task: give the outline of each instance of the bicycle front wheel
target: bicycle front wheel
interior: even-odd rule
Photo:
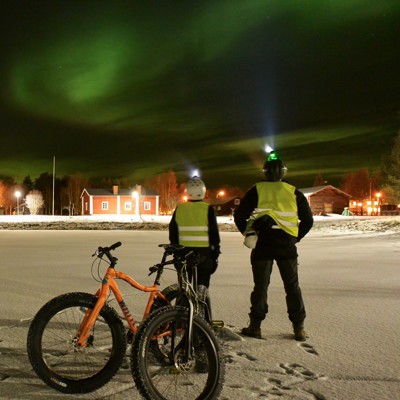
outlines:
[[[106,304],[102,309],[98,318],[91,330],[86,347],[76,347],[76,335],[81,322],[87,310],[93,308],[97,300],[96,296],[86,293],[69,293],[57,297],[51,300],[41,308],[34,318],[30,326],[27,339],[27,349],[29,358],[33,368],[39,377],[48,385],[63,393],[88,393],[101,387],[113,377],[121,365],[126,351],[126,339],[122,322],[115,310]]]
[[[143,322],[136,336],[132,349],[131,365],[133,377],[138,390],[145,399],[152,400],[174,400],[178,399],[209,400],[218,398],[224,381],[224,366],[222,362],[218,342],[209,324],[197,315],[194,316],[192,341],[191,358],[187,357],[186,345],[187,341],[188,309],[180,307],[173,307],[159,310]],[[165,357],[160,357],[159,352],[154,349],[160,349]]]

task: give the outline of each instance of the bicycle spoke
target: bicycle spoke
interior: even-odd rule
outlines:
[[[122,323],[114,311],[106,305],[102,310],[101,323],[95,322],[86,340],[86,346],[79,348],[76,336],[87,310],[92,308],[98,298],[92,295],[84,293],[70,293],[56,298],[47,303],[39,312],[32,323],[28,335],[28,354],[33,367],[38,375],[49,385],[64,393],[80,393],[92,391],[102,386],[109,381],[119,368],[126,351],[126,344],[125,333]],[[86,307],[81,306],[86,303]],[[80,382],[84,380],[84,385]]]
[[[162,310],[141,327],[138,338],[132,351],[133,373],[136,385],[143,396],[147,399],[167,400],[184,399],[194,399],[206,398],[211,393],[217,393],[221,390],[223,379],[223,368],[220,364],[220,360],[216,340],[211,329],[205,321],[201,320],[196,316],[194,321],[191,357],[187,356],[187,310],[182,309],[178,310],[173,308],[168,310]],[[170,340],[165,343],[166,333]],[[157,357],[157,354],[162,354],[163,358]],[[155,353],[157,348],[160,353]],[[160,335],[158,340],[156,335]]]

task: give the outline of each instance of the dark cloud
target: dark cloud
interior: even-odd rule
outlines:
[[[310,186],[318,173],[336,183],[345,172],[361,168],[377,169],[383,153],[387,151],[398,128],[399,89],[396,27],[400,9],[398,1],[384,0],[374,4],[363,0],[345,2],[297,1],[276,2],[271,0],[179,1],[140,3],[120,0],[113,2],[16,1],[2,2],[1,45],[2,55],[0,121],[3,155],[0,161],[0,173],[12,175],[19,179],[51,170],[52,157],[56,156],[59,175],[79,172],[92,176],[125,176],[137,181],[172,168],[183,177],[191,168],[198,167],[209,184],[216,186],[227,183],[245,187],[257,179],[263,160],[263,148],[266,142],[279,148],[289,166],[291,178],[300,185]]]

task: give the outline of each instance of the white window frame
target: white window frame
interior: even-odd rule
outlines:
[[[151,202],[145,201],[143,204],[143,209],[147,211],[150,211],[151,209]]]
[[[106,201],[102,201],[101,207],[102,211],[108,211],[109,209],[109,203]]]
[[[124,203],[124,210],[127,211],[131,211],[132,209],[132,202],[128,201]]]

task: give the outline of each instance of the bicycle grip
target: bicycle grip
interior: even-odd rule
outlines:
[[[159,266],[160,265],[155,265],[149,268],[149,274],[148,274],[149,276],[158,270]]]
[[[110,252],[112,250],[114,250],[122,245],[123,244],[119,241],[115,243],[109,247]]]

